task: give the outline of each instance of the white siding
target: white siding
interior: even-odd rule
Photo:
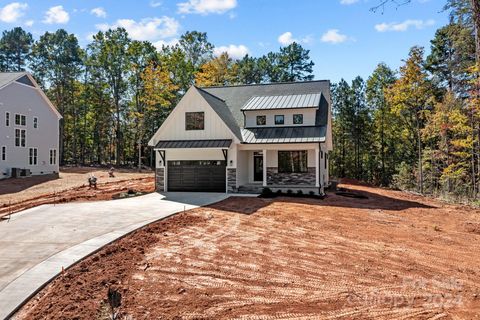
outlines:
[[[56,149],[58,157],[59,121],[57,116],[36,88],[14,82],[0,90],[0,146],[7,146],[7,161],[0,160],[0,179],[10,176],[12,167],[19,168],[30,169],[33,174],[44,174],[58,172],[58,159],[55,165],[49,165],[50,149]],[[26,129],[26,147],[15,147],[15,128]],[[38,148],[38,158],[37,165],[29,166],[29,148]],[[26,116],[26,126],[19,126],[15,125],[15,114],[21,114]],[[10,127],[5,127],[5,113],[10,112]],[[38,128],[33,128],[33,118],[38,116]]]
[[[304,108],[300,109],[289,109],[267,110],[259,110],[245,111],[246,127],[257,127],[256,119],[257,115],[266,115],[266,125],[258,127],[266,127],[283,126],[281,125],[275,125],[274,119],[275,115],[284,115],[284,126],[293,126],[293,114],[303,114],[303,122],[303,126],[312,126],[315,125],[315,113],[316,109],[312,108]],[[294,125],[297,126],[302,126],[302,125]]]

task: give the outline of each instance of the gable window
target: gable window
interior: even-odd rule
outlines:
[[[38,149],[36,148],[29,148],[29,165],[37,165],[38,155]]]
[[[278,151],[278,173],[304,173],[308,171],[308,151],[303,150],[301,151]]]
[[[50,156],[49,161],[50,165],[55,165],[56,163],[56,159],[57,155],[56,157],[57,152],[56,151],[58,150],[54,149],[50,149]]]
[[[25,147],[26,145],[26,130],[24,129],[15,129],[15,146],[18,147]]]
[[[6,127],[10,126],[10,114],[11,113],[7,112],[5,114],[5,126],[8,126]]]
[[[283,125],[284,123],[284,115],[275,115],[275,125]]]
[[[6,161],[6,148],[7,148],[6,146],[2,146],[1,153],[1,159],[2,161]]]
[[[36,130],[38,127],[38,117],[34,117],[33,120],[33,126]]]
[[[303,114],[294,114],[293,117],[293,124],[303,124]]]
[[[186,112],[185,116],[186,130],[204,130],[204,112]]]
[[[25,115],[15,114],[15,125],[20,126],[25,126],[26,124],[26,117]]]
[[[256,116],[256,124],[260,126],[261,125],[266,125],[266,116],[264,115],[258,115],[260,116]]]

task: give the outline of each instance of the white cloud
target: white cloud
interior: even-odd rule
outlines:
[[[33,26],[34,22],[34,20],[28,20],[24,22],[24,25],[28,27],[29,27]]]
[[[114,29],[118,27],[125,28],[133,40],[147,41],[145,40],[154,42],[163,39],[170,38],[177,35],[180,26],[177,20],[170,17],[164,16],[160,18],[146,18],[139,21],[138,22],[132,19],[119,19],[113,24],[99,24],[95,26],[100,30],[105,31],[109,29]]]
[[[45,16],[43,22],[47,24],[65,24],[69,22],[70,17],[68,12],[64,10],[63,6],[59,5],[60,6],[55,6],[50,8],[45,14]]]
[[[13,3],[8,4],[1,8],[0,9],[0,21],[7,23],[13,23],[17,22],[20,17],[24,16],[25,12],[28,7],[28,4],[26,3],[13,2]]]
[[[162,2],[160,1],[152,1],[154,0],[150,1],[149,5],[154,8],[161,6]]]
[[[179,43],[179,39],[175,38],[174,38],[170,40],[160,40],[153,43],[153,45],[158,49],[156,50],[161,50],[163,46],[174,46]]]
[[[349,5],[359,2],[359,0],[342,0],[339,2],[343,5]]]
[[[436,23],[431,19],[426,21],[422,20],[405,20],[404,22],[400,23],[383,23],[375,25],[375,29],[379,32],[384,32],[391,31],[402,32],[406,31],[411,27],[413,27],[419,30],[427,27],[432,26]]]
[[[312,42],[313,39],[312,36],[305,36],[304,38],[300,39],[298,39],[294,38],[292,33],[290,32],[286,32],[282,34],[277,38],[277,39],[280,44],[286,46],[294,42],[301,44],[307,44],[311,42]]]
[[[337,29],[331,29],[322,35],[321,40],[323,42],[335,44],[342,43],[348,40],[348,38],[346,35],[339,33],[341,32]]]
[[[222,53],[226,52],[231,58],[236,59],[240,59],[244,57],[245,55],[249,53],[249,49],[244,45],[237,45],[231,44],[228,46],[222,46],[214,48],[214,55],[219,57]]]
[[[98,8],[94,8],[89,12],[95,16],[101,18],[106,18],[107,14],[105,10],[101,7],[96,7]]]
[[[186,2],[178,3],[178,12],[186,14],[193,13],[207,15],[205,14],[214,13],[221,14],[233,9],[237,6],[237,0],[189,0]]]

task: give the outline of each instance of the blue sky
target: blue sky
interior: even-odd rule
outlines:
[[[412,0],[411,4],[397,8],[393,6],[387,7],[383,13],[372,13],[369,9],[381,0],[143,0],[69,0],[20,0],[10,1],[0,0],[0,29],[5,30],[19,25],[31,32],[37,38],[46,31],[54,31],[60,27],[77,35],[82,46],[87,44],[93,33],[111,27],[124,26],[132,37],[139,40],[148,40],[159,46],[163,43],[174,43],[183,32],[190,30],[206,31],[209,39],[217,48],[217,53],[226,49],[234,58],[247,52],[254,56],[263,55],[295,40],[311,51],[310,55],[315,64],[314,71],[315,79],[329,79],[335,82],[343,78],[350,81],[357,75],[367,78],[379,62],[384,61],[393,68],[398,68],[412,46],[417,45],[428,47],[436,29],[447,23],[449,15],[441,10],[445,0]]]

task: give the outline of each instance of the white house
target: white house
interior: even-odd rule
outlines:
[[[0,179],[13,176],[36,175],[58,173],[59,169],[58,159],[59,139],[59,121],[62,117],[40,88],[31,75],[25,72],[16,72],[12,73],[0,73]]]
[[[274,191],[279,189],[286,190],[321,193],[329,181],[328,152],[332,150],[330,81],[311,81],[305,82],[263,84],[200,88],[192,86],[148,143],[156,150],[156,186],[158,191],[198,191],[237,192],[268,187]]]

